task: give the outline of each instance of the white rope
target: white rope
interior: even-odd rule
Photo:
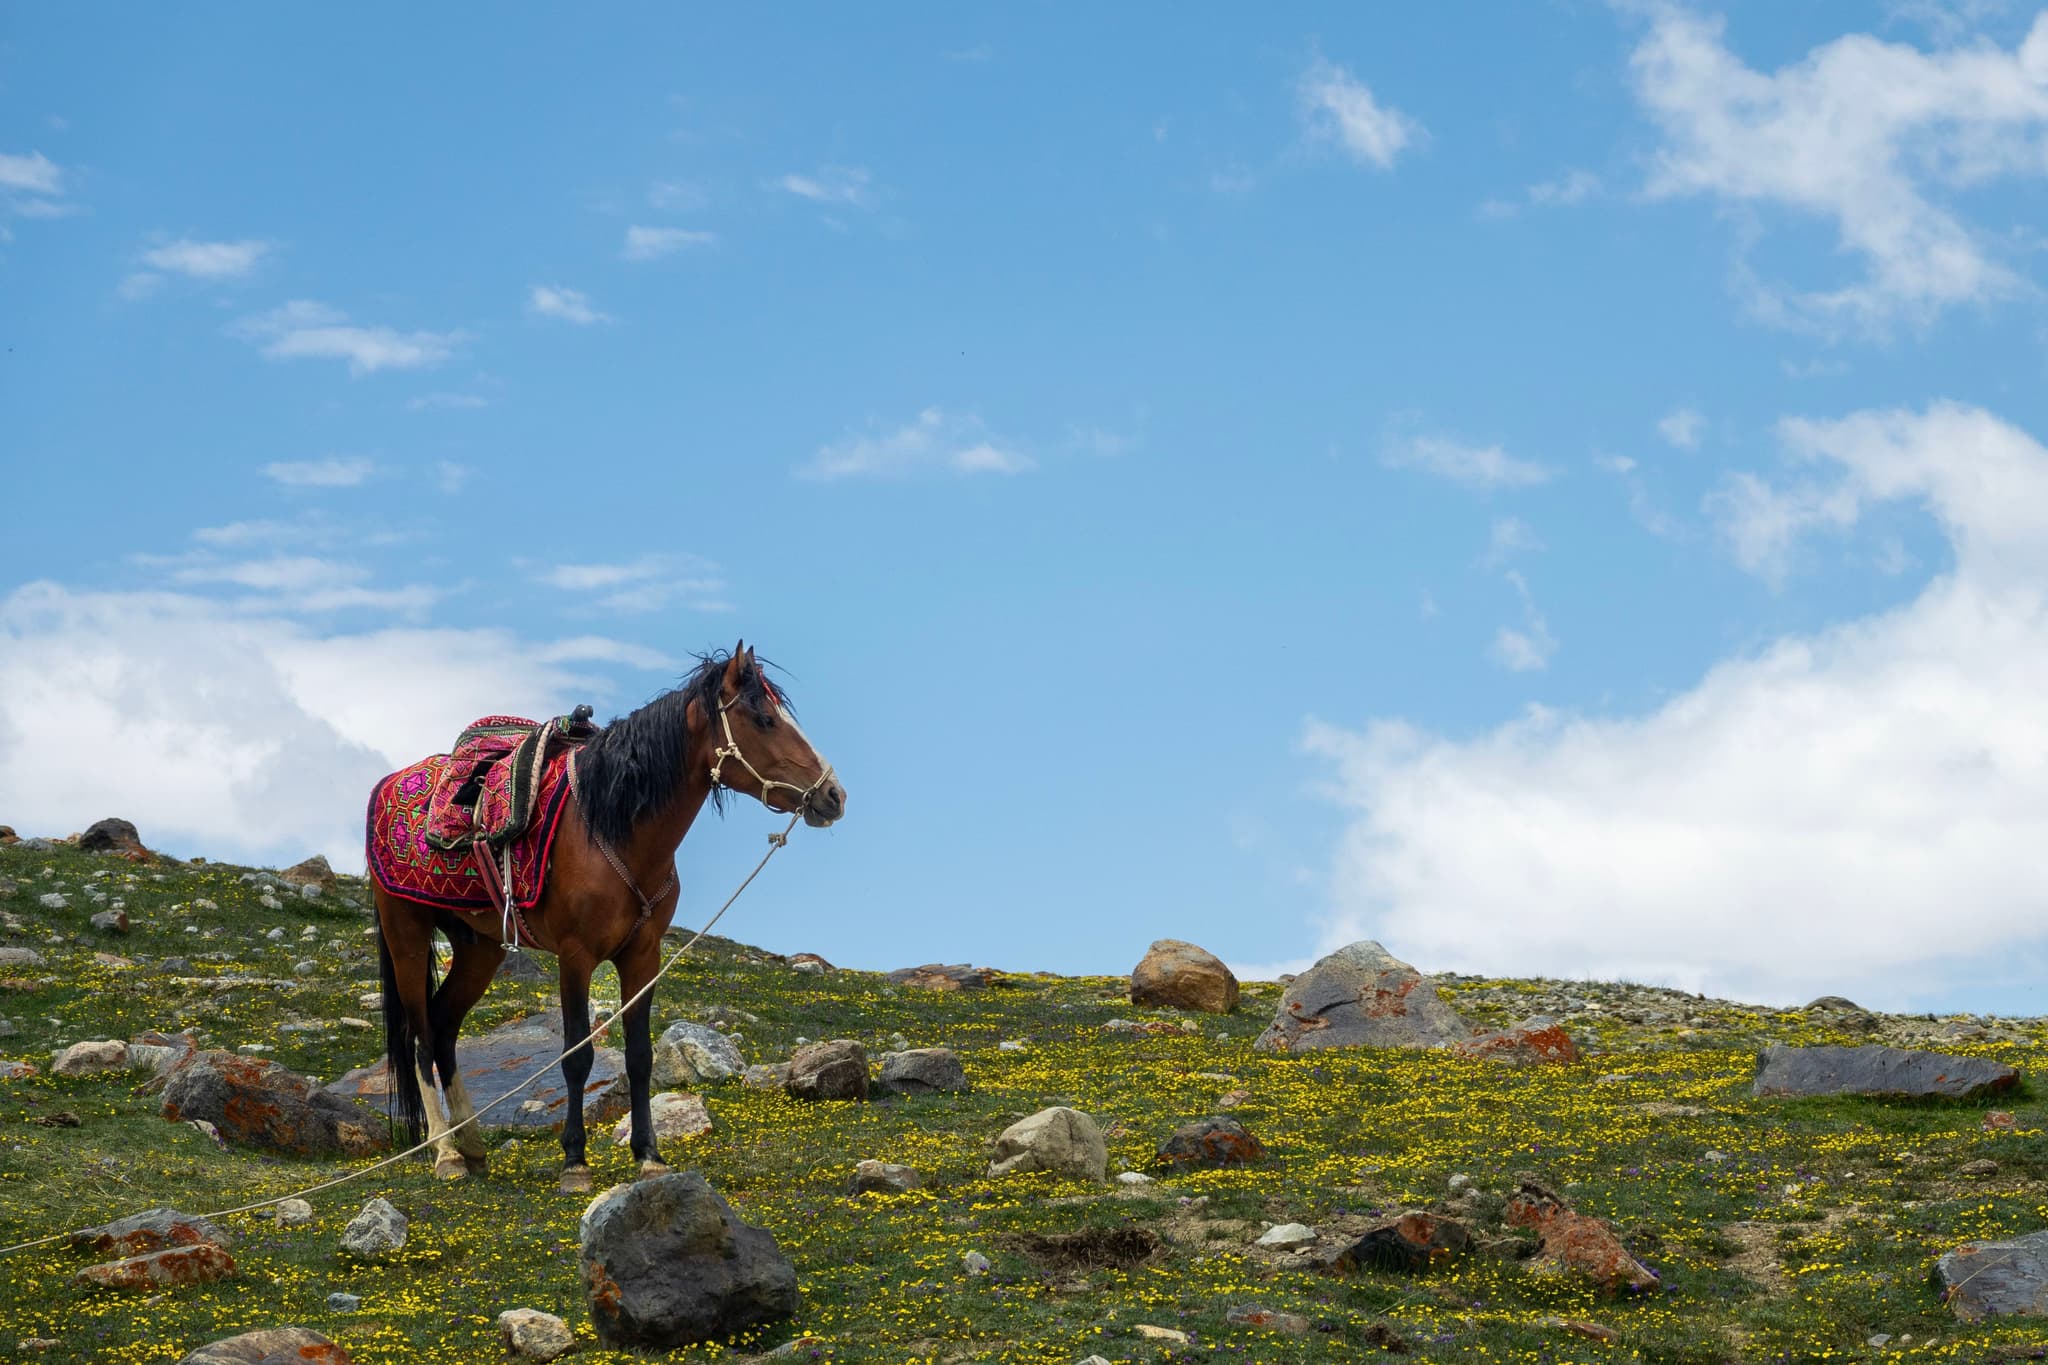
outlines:
[[[802,815],[799,810],[781,832],[769,835],[769,850],[705,925],[659,967],[656,973],[601,1026],[596,1027],[579,1042],[565,1047],[560,1057],[539,1069],[467,1118],[444,1129],[438,1137],[430,1137],[415,1146],[363,1168],[286,1195],[195,1216],[210,1220],[254,1211],[342,1186],[424,1151],[479,1120],[483,1116],[555,1070],[570,1053],[592,1042],[651,991],[656,983],[711,930],[781,848]],[[93,1229],[88,1227],[0,1248],[0,1257],[55,1243]],[[433,1103],[436,1097],[423,1094],[424,1102]]]

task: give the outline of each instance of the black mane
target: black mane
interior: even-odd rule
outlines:
[[[714,720],[722,695],[724,673],[731,656],[724,651],[696,655],[698,664],[675,688],[662,693],[627,716],[615,718],[583,746],[577,758],[579,795],[584,819],[594,833],[616,848],[626,842],[637,825],[657,814],[681,793],[684,785],[690,703],[698,703],[707,722]],[[771,691],[761,667],[752,667],[743,674],[739,700],[760,724],[769,721],[771,699],[788,708],[787,696],[779,687]],[[711,799],[723,810],[724,788],[714,787]]]

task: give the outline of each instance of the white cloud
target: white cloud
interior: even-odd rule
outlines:
[[[733,610],[718,564],[694,555],[649,554],[627,562],[524,565],[535,582],[566,592],[597,594],[592,604],[599,608],[626,614],[650,612],[674,605],[691,611],[720,612]]]
[[[1369,88],[1341,66],[1319,59],[1301,77],[1297,88],[1303,115],[1312,137],[1339,142],[1356,161],[1382,169],[1390,169],[1400,153],[1426,136],[1420,123],[1399,110],[1380,105]]]
[[[529,291],[528,310],[536,316],[555,318],[579,325],[589,325],[613,320],[610,316],[593,308],[586,294],[577,290],[554,286],[534,285]]]
[[[24,156],[0,153],[0,189],[35,195],[57,197],[63,194],[61,169],[38,151]]]
[[[459,493],[474,475],[476,471],[469,466],[453,461],[440,461],[436,467],[436,477],[439,488],[444,494],[453,495]]]
[[[253,239],[227,242],[209,242],[181,239],[142,252],[142,262],[155,270],[184,275],[190,278],[209,281],[244,278],[251,273],[272,248],[270,243]]]
[[[1326,946],[1371,936],[1426,968],[1650,981],[1781,1004],[1833,991],[1885,1009],[1920,1008],[1966,985],[1974,995],[2037,976],[2048,944],[2048,863],[2039,856],[2048,793],[2048,603],[2048,448],[1980,410],[1945,406],[1783,424],[1792,452],[1839,482],[1851,510],[1904,498],[1924,504],[1947,534],[1956,562],[1907,604],[1726,659],[1670,700],[1640,714],[1604,718],[1538,709],[1473,739],[1450,740],[1389,720],[1356,732],[1312,723],[1306,747],[1333,767],[1335,795],[1353,814],[1334,861]]]
[[[374,461],[361,457],[327,457],[318,460],[273,462],[263,467],[264,476],[288,487],[308,487],[331,488],[360,486],[378,471]]]
[[[1490,526],[1488,549],[1481,563],[1491,566],[1498,566],[1518,554],[1536,552],[1545,549],[1543,542],[1525,522],[1515,517],[1496,518]]]
[[[236,521],[215,527],[204,527],[193,532],[193,538],[205,545],[226,548],[301,539],[318,533],[318,529],[303,523],[294,523],[271,520]]]
[[[710,245],[716,241],[716,233],[670,227],[656,227],[633,225],[626,229],[620,256],[628,261],[643,262],[661,258],[688,247]]]
[[[670,181],[654,181],[648,186],[646,197],[649,206],[664,212],[685,213],[702,211],[708,205],[709,199],[703,188],[692,182]]]
[[[819,203],[866,207],[872,203],[871,175],[864,167],[825,167],[812,175],[786,174],[776,182],[779,187],[792,194]]]
[[[826,480],[854,477],[903,477],[928,472],[1013,475],[1036,469],[1036,462],[1028,453],[991,435],[979,417],[973,414],[950,414],[936,407],[923,410],[914,420],[892,430],[851,437],[823,447],[797,471],[802,477]]]
[[[1415,469],[1475,488],[1523,487],[1546,482],[1554,473],[1544,466],[1510,456],[1499,446],[1474,446],[1443,437],[1415,436],[1392,440],[1383,455],[1383,463],[1392,468]]]
[[[438,410],[473,410],[488,406],[489,400],[479,395],[450,392],[432,392],[409,399],[406,405],[408,411]]]
[[[2000,178],[2048,176],[2048,14],[2041,15],[2022,44],[2008,53],[1987,42],[1930,52],[1860,34],[1842,36],[1773,73],[1754,71],[1724,45],[1722,22],[1670,4],[1653,7],[1650,31],[1632,55],[1636,91],[1665,136],[1647,187],[1652,196],[1708,195],[1734,204],[1774,206],[1833,223],[1842,250],[1861,261],[1862,277],[1831,289],[1797,292],[1757,283],[1752,303],[1766,319],[1788,324],[1881,326],[1896,315],[1923,321],[1947,305],[1995,298],[2021,289],[2019,278],[1945,200]]]
[[[1680,408],[1660,419],[1657,425],[1658,434],[1669,444],[1679,449],[1693,451],[1698,450],[1705,427],[1705,418],[1698,412],[1690,408]]]
[[[386,327],[364,327],[350,324],[344,314],[316,302],[296,299],[272,311],[242,319],[231,329],[236,336],[260,344],[263,355],[272,359],[320,358],[346,360],[351,373],[358,376],[386,369],[424,369],[444,362],[464,339],[463,333],[402,332]]]
[[[1526,192],[1531,203],[1542,206],[1568,206],[1580,203],[1598,193],[1602,186],[1601,178],[1592,172],[1576,167],[1554,180],[1530,185]]]
[[[377,777],[446,746],[463,724],[489,713],[558,715],[578,700],[605,700],[607,685],[567,666],[579,661],[637,664],[634,648],[585,638],[552,645],[520,640],[507,631],[388,628],[325,636],[295,623],[180,594],[90,594],[35,582],[0,600],[0,790],[37,793],[32,817],[46,832],[65,833],[112,814],[134,820],[152,847],[277,864],[322,852],[341,870],[362,868],[362,811]]]
[[[175,571],[177,582],[189,584],[221,583],[268,591],[298,593],[356,586],[369,576],[361,566],[334,560],[305,556],[275,556],[260,560],[194,563]]]
[[[1502,627],[1497,630],[1493,645],[1493,656],[1500,665],[1516,672],[1539,671],[1545,669],[1559,646],[1549,629],[1545,618],[1537,608],[1523,575],[1510,570],[1503,578],[1515,589],[1521,604],[1523,620],[1519,627]]]

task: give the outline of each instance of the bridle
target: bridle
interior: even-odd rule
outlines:
[[[737,692],[734,697],[719,704],[717,711],[725,742],[714,750],[709,776],[714,787],[722,785],[735,790],[722,778],[722,767],[727,758],[735,759],[759,785],[758,799],[766,806],[769,789],[778,787],[796,793],[793,813],[808,810],[811,796],[837,776],[832,764],[819,755],[823,767],[818,777],[807,788],[765,777],[743,754],[734,735],[728,713],[743,697]],[[775,709],[778,718],[808,744],[808,739],[783,707],[772,686],[762,679],[762,685]]]

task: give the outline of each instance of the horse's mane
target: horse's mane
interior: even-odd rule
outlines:
[[[636,825],[657,814],[679,795],[684,785],[690,704],[697,702],[707,723],[717,714],[729,652],[717,651],[696,655],[697,665],[680,683],[624,717],[616,717],[583,746],[578,758],[579,798],[586,823],[601,838],[616,847],[626,842]],[[762,667],[747,668],[741,681],[740,700],[762,724],[771,719],[770,706],[777,699],[788,709],[787,696],[779,686],[771,693]],[[711,794],[714,804],[723,811],[725,790],[715,786]]]

